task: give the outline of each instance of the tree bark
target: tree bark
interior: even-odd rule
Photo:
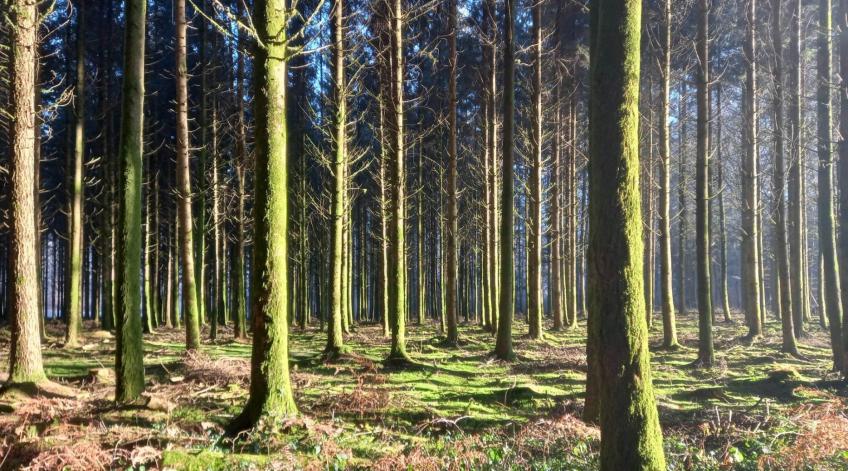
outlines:
[[[642,258],[643,246],[640,207],[638,139],[639,53],[641,2],[637,0],[601,0],[592,4],[591,25],[589,211],[589,308],[594,319],[592,338],[605,353],[599,363],[601,448],[600,453],[600,469],[604,471],[631,469],[663,471],[666,467],[662,445],[662,438],[651,380],[642,276]]]

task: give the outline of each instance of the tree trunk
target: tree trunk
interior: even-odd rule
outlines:
[[[457,0],[449,0],[449,58],[449,107],[448,114],[449,126],[448,149],[449,158],[447,186],[447,220],[445,237],[446,241],[446,307],[447,343],[452,346],[458,344],[457,313],[457,299],[458,295],[457,276],[458,203],[457,184],[457,58]]]
[[[831,141],[832,137],[831,94],[831,64],[832,60],[831,31],[831,0],[819,0],[819,15],[817,67],[817,106],[818,140],[817,151],[819,160],[818,173],[819,190],[818,201],[819,236],[821,250],[823,258],[825,275],[825,303],[829,320],[834,363],[834,369],[845,372],[848,368],[848,361],[843,337],[841,291],[835,236],[834,217],[833,155]]]
[[[784,142],[783,129],[784,119],[783,115],[784,97],[783,83],[782,36],[780,28],[780,18],[781,0],[773,0],[772,28],[775,63],[773,69],[775,90],[774,95],[774,170],[774,177],[775,222],[774,241],[775,261],[777,265],[777,292],[781,301],[777,306],[782,322],[782,350],[787,353],[798,355],[793,325],[793,299],[794,291],[791,287],[797,280],[790,278],[790,268],[787,247],[787,233],[786,212],[784,192],[785,184]],[[800,272],[795,272],[796,276],[800,276]]]
[[[187,86],[188,74],[186,62],[186,30],[185,0],[176,0],[175,6],[176,28],[176,114],[177,172],[179,180],[178,194],[180,199],[178,204],[181,234],[180,241],[182,268],[182,285],[185,302],[186,346],[187,351],[200,348],[200,309],[195,271],[191,185],[190,170],[188,117],[188,93]]]
[[[142,181],[144,70],[144,56],[146,13],[146,2],[142,0],[127,1],[125,16],[126,20],[124,51],[122,109],[119,151],[118,210],[118,237],[116,243],[116,291],[117,295],[116,330],[116,401],[127,402],[137,399],[144,389],[144,377],[139,276],[140,270],[142,234]]]
[[[708,42],[709,20],[709,0],[699,0],[698,42],[697,46],[699,61],[697,99],[697,127],[696,216],[698,284],[699,332],[698,355],[697,364],[710,368],[714,362],[714,355],[712,331],[713,308],[712,303],[710,239],[709,148],[708,118],[709,114],[709,47]]]
[[[848,0],[840,0],[839,7],[839,33],[840,75],[843,81],[840,85],[840,139],[838,145],[839,158],[838,179],[841,190],[839,194],[839,259],[841,263],[839,269],[840,283],[842,298],[843,316],[848,310],[848,188],[848,135]],[[844,376],[848,376],[848,315],[842,319],[842,350],[844,355],[842,372]]]
[[[10,4],[10,14],[12,37],[10,64],[13,78],[11,85],[10,108],[12,119],[10,137],[11,157],[9,170],[11,189],[9,280],[9,312],[11,320],[11,334],[10,367],[8,380],[9,384],[38,383],[46,380],[42,362],[38,306],[38,277],[36,260],[35,207],[34,203],[35,169],[34,129],[36,117],[34,90],[35,82],[35,64],[38,40],[38,21],[37,4],[36,0],[16,0]]]
[[[672,244],[670,203],[671,181],[671,141],[669,125],[671,64],[671,6],[672,0],[664,0],[664,17],[662,34],[663,46],[661,67],[662,71],[662,88],[660,119],[660,148],[661,152],[659,209],[660,213],[660,232],[661,296],[663,327],[663,347],[676,349],[679,345],[677,340],[672,271]]]
[[[761,310],[760,311],[759,241],[757,217],[759,209],[758,190],[758,140],[757,83],[756,0],[750,0],[747,5],[745,14],[741,22],[746,31],[746,37],[743,49],[746,75],[742,106],[744,123],[743,130],[743,138],[744,154],[741,166],[742,208],[742,225],[741,238],[742,300],[748,327],[748,337],[752,339],[762,335]]]
[[[589,211],[589,308],[594,319],[592,339],[605,351],[598,364],[600,391],[600,424],[602,433],[599,469],[606,471],[630,469],[662,470],[666,468],[662,445],[662,438],[651,380],[642,278],[642,250],[638,142],[639,47],[641,2],[637,0],[601,0],[591,6],[590,124]]]
[[[514,0],[505,0],[504,27],[504,83],[503,114],[504,125],[503,148],[503,174],[501,206],[503,212],[500,223],[500,274],[499,313],[495,357],[509,362],[515,359],[512,347],[512,325],[514,306],[515,273],[514,266],[514,179],[513,175],[514,127],[514,71],[515,65],[513,32],[514,34]]]
[[[543,1],[539,0],[534,3],[532,12],[533,22],[532,30],[533,76],[532,96],[533,104],[532,129],[532,153],[530,165],[529,188],[530,220],[527,232],[528,268],[528,304],[527,317],[529,325],[529,335],[533,340],[542,338],[543,305],[541,268],[543,247],[542,234],[542,217],[543,193],[542,186],[543,158],[542,154],[543,146],[542,122],[543,118],[542,59],[542,15]]]
[[[85,149],[85,8],[85,0],[78,2],[76,40],[76,78],[74,104],[75,123],[74,128],[74,147],[73,158],[69,167],[72,173],[69,183],[69,210],[68,217],[69,235],[68,239],[69,249],[68,267],[70,271],[67,287],[67,328],[65,342],[69,347],[78,345],[82,327],[82,270],[84,241],[83,230],[84,169]]]
[[[255,158],[254,250],[251,291],[253,311],[253,345],[251,359],[251,381],[248,401],[243,411],[227,427],[228,434],[235,434],[252,426],[263,416],[276,419],[297,414],[289,373],[288,342],[288,238],[276,236],[288,232],[288,178],[286,108],[287,58],[285,28],[287,12],[285,0],[254,0],[254,21],[261,46],[255,48],[254,56]]]

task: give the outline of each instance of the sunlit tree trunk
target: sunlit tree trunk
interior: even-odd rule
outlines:
[[[672,273],[673,269],[672,260],[672,245],[670,200],[671,184],[671,141],[669,125],[671,65],[671,8],[672,0],[664,0],[663,6],[662,41],[661,72],[660,145],[660,169],[659,222],[660,228],[661,304],[663,323],[663,346],[667,348],[678,348],[676,325]]]
[[[532,121],[532,154],[530,160],[529,191],[530,219],[527,230],[528,270],[528,306],[527,317],[529,325],[529,336],[534,339],[542,338],[543,303],[542,288],[542,213],[543,197],[542,184],[543,162],[542,151],[543,147],[542,122],[543,117],[542,60],[542,29],[541,25],[543,1],[537,0],[532,7],[533,26],[532,31],[533,78],[532,93],[533,108]]]
[[[772,26],[773,46],[775,50],[773,71],[774,77],[774,157],[775,161],[773,170],[774,176],[775,222],[774,241],[775,261],[777,265],[777,290],[780,300],[777,306],[782,323],[782,351],[798,355],[793,325],[793,290],[791,286],[796,282],[796,278],[790,276],[789,255],[787,251],[787,225],[786,221],[785,188],[784,137],[783,131],[784,119],[783,113],[784,101],[783,55],[782,36],[780,28],[780,20],[781,0],[773,0]],[[795,272],[797,277],[800,272]]]
[[[286,29],[288,11],[285,0],[255,0],[253,18],[260,44],[254,51],[255,187],[254,222],[255,228],[252,272],[253,344],[251,359],[251,380],[248,400],[244,409],[227,427],[227,433],[234,434],[252,426],[263,416],[275,420],[297,414],[289,373],[288,342],[288,239],[277,235],[288,233],[288,170],[286,113],[287,55]]]
[[[36,237],[34,221],[36,208],[34,204],[35,166],[34,130],[36,119],[34,90],[38,35],[38,23],[37,2],[33,0],[15,0],[9,4],[9,26],[12,32],[10,63],[12,74],[10,101],[10,110],[12,118],[10,137],[11,156],[9,170],[11,210],[9,220],[10,225],[9,284],[9,312],[11,323],[11,346],[9,358],[10,365],[8,383],[13,384],[44,382],[46,378],[42,365],[41,340],[39,326]]]
[[[743,50],[746,75],[742,101],[744,153],[741,168],[742,201],[741,206],[742,218],[741,247],[742,257],[741,266],[742,300],[748,327],[748,338],[754,338],[762,335],[760,300],[759,240],[757,218],[759,209],[758,184],[758,142],[757,81],[756,0],[750,0],[747,4],[745,14],[741,22],[746,31],[746,35]]]
[[[840,284],[842,291],[842,304],[844,317],[842,321],[842,350],[845,355],[842,372],[844,376],[848,376],[848,315],[845,315],[848,310],[848,188],[848,134],[848,0],[840,0],[838,17],[839,41],[840,73],[842,80],[839,88],[840,94],[840,138],[838,144],[839,159],[838,174],[838,180],[841,189],[839,193],[839,259],[841,263],[839,268]]]
[[[622,470],[666,470],[660,428],[651,379],[642,278],[642,239],[639,179],[638,130],[639,115],[638,106],[641,2],[637,0],[600,0],[592,5],[591,15],[590,126],[589,203],[589,316],[595,316],[589,341],[595,341],[604,353],[598,364],[601,439],[600,469],[605,471]]]
[[[82,310],[83,244],[84,238],[83,234],[84,174],[85,144],[85,86],[86,82],[85,65],[85,0],[77,2],[76,57],[76,76],[74,106],[74,140],[73,159],[69,166],[72,173],[68,181],[69,207],[68,220],[69,232],[68,243],[69,247],[68,256],[69,281],[66,286],[67,292],[67,326],[65,342],[69,346],[77,346],[82,328]]]
[[[848,363],[841,324],[845,321],[842,317],[841,288],[839,274],[839,263],[837,259],[834,220],[834,195],[833,174],[834,156],[832,151],[831,80],[832,51],[831,38],[831,0],[819,0],[819,19],[817,39],[818,44],[817,63],[817,118],[818,140],[817,151],[819,160],[818,171],[819,192],[818,210],[820,247],[823,258],[825,277],[825,303],[829,320],[834,363],[834,369],[845,372],[848,368]]]
[[[788,176],[788,214],[788,224],[786,224],[789,252],[788,272],[789,276],[788,288],[781,285],[781,290],[788,289],[791,303],[792,326],[794,330],[793,336],[803,336],[804,309],[806,304],[806,286],[808,282],[803,259],[803,250],[805,229],[804,224],[802,198],[802,181],[805,165],[805,153],[802,149],[801,80],[801,28],[802,0],[791,0],[791,28],[789,52],[788,56],[789,66],[788,136],[789,143]],[[784,344],[788,341],[788,334],[784,333]],[[794,344],[794,337],[790,342]],[[785,351],[788,345],[784,345]]]

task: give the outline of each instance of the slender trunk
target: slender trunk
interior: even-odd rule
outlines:
[[[848,0],[840,0],[839,5],[838,26],[839,32],[840,75],[843,80],[839,87],[840,95],[840,139],[838,143],[839,162],[838,169],[838,179],[841,190],[839,194],[839,250],[838,255],[841,262],[839,269],[840,284],[842,297],[841,299],[844,317],[842,321],[842,350],[846,357],[843,361],[842,376],[848,376],[848,315],[844,315],[848,312],[848,190],[845,189],[848,185]]]
[[[456,345],[458,341],[457,316],[457,299],[458,295],[457,276],[458,203],[457,184],[457,60],[457,0],[449,0],[449,41],[450,45],[449,58],[449,106],[448,115],[449,125],[448,148],[449,159],[447,185],[447,192],[446,251],[446,306],[447,342],[451,345]]]
[[[543,116],[542,61],[542,16],[543,0],[537,0],[533,6],[532,51],[534,61],[532,94],[533,106],[532,129],[532,152],[528,185],[529,189],[530,219],[527,230],[528,270],[528,304],[527,317],[529,325],[529,336],[534,339],[542,338],[543,305],[542,286],[542,215],[543,195],[542,184],[543,162],[542,151],[543,147],[542,120]]]
[[[660,148],[661,152],[659,209],[660,213],[660,234],[661,298],[663,325],[663,347],[668,348],[677,348],[679,344],[677,339],[672,272],[673,268],[672,259],[672,243],[670,201],[671,181],[671,141],[669,125],[671,65],[671,6],[672,0],[664,0],[664,17],[662,34],[663,46],[661,67],[662,71],[662,88],[660,119]]]
[[[780,299],[776,306],[782,321],[782,351],[798,355],[793,325],[793,298],[794,293],[791,287],[797,280],[790,278],[790,268],[787,247],[787,229],[785,199],[784,195],[785,183],[784,143],[783,126],[784,121],[783,110],[784,103],[783,52],[780,19],[781,0],[773,0],[772,27],[774,54],[775,60],[773,69],[774,79],[774,151],[775,159],[773,171],[774,175],[775,222],[774,241],[775,261],[777,266],[776,281],[777,288],[776,293]],[[800,272],[795,272],[798,277]]]
[[[189,145],[188,114],[188,91],[187,86],[188,74],[186,62],[186,34],[187,30],[185,9],[185,0],[175,0],[176,32],[176,115],[177,171],[179,182],[178,194],[180,199],[178,204],[181,235],[180,239],[182,268],[182,287],[185,300],[186,350],[194,350],[200,348],[200,308],[195,271],[196,267],[194,253],[192,204]]]
[[[85,137],[85,33],[85,1],[78,2],[76,40],[76,78],[74,104],[74,114],[75,118],[73,159],[69,167],[72,173],[69,182],[69,202],[70,206],[68,215],[69,237],[68,265],[70,272],[67,287],[67,328],[65,340],[66,345],[73,346],[78,345],[82,327],[82,275],[84,242],[83,227],[84,181]]]
[[[698,38],[699,76],[697,94],[697,124],[696,213],[698,292],[699,324],[698,364],[710,368],[714,362],[714,355],[712,331],[713,308],[712,303],[710,240],[709,189],[709,136],[708,132],[709,100],[709,46],[708,42],[709,22],[709,0],[699,0]]]
[[[748,337],[753,338],[762,335],[762,328],[760,304],[759,238],[757,221],[759,208],[758,191],[758,139],[757,84],[756,15],[757,9],[756,0],[750,0],[747,5],[745,14],[741,22],[746,31],[746,37],[743,49],[746,74],[742,105],[744,122],[743,135],[744,154],[741,167],[742,207],[741,253],[742,285],[742,300],[748,327]]]
[[[804,154],[802,150],[801,109],[801,26],[802,4],[801,0],[792,0],[790,5],[792,10],[790,44],[788,51],[789,69],[788,133],[789,149],[789,158],[787,163],[788,179],[788,220],[786,224],[789,252],[788,270],[789,276],[788,287],[781,286],[782,291],[788,289],[791,304],[782,303],[789,306],[792,319],[793,337],[803,336],[804,307],[806,303],[806,291],[807,279],[803,258],[804,233],[802,195],[802,181],[805,164]],[[789,340],[785,332],[784,343]],[[794,344],[794,337],[790,342]]]
[[[122,106],[119,152],[118,207],[116,251],[116,291],[117,295],[116,332],[116,401],[127,402],[137,399],[144,389],[144,374],[141,319],[139,315],[141,305],[139,280],[142,236],[142,182],[144,71],[144,56],[146,13],[146,2],[142,0],[127,1],[125,16],[126,20],[124,51]]]
[[[845,321],[842,317],[841,288],[835,238],[833,167],[834,161],[832,149],[831,78],[832,49],[831,42],[831,0],[819,0],[819,15],[817,67],[817,102],[818,140],[817,151],[819,160],[818,173],[819,190],[818,203],[819,237],[825,272],[825,292],[827,312],[830,323],[831,340],[834,360],[834,369],[844,372],[848,371],[848,362],[842,329]]]

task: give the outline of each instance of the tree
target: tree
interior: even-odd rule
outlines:
[[[140,284],[139,280],[142,236],[142,173],[144,86],[144,59],[146,8],[146,0],[131,0],[126,3],[126,24],[124,46],[123,91],[119,150],[118,213],[118,225],[116,247],[116,290],[118,294],[116,320],[116,401],[127,402],[137,399],[144,390],[143,348],[142,343]]]
[[[841,289],[839,274],[839,263],[836,250],[834,211],[833,160],[832,146],[831,83],[832,50],[831,39],[831,25],[832,21],[831,0],[819,0],[819,24],[817,39],[817,93],[816,97],[817,107],[817,152],[819,161],[818,172],[819,191],[818,200],[819,233],[820,247],[824,268],[825,292],[825,304],[829,321],[835,370],[844,371],[848,366],[842,328],[844,320],[842,316]]]
[[[783,112],[784,95],[783,80],[783,56],[782,37],[780,26],[780,20],[781,0],[773,0],[772,26],[773,44],[775,50],[773,71],[774,75],[774,140],[774,189],[776,225],[774,233],[775,240],[774,247],[776,262],[778,266],[777,281],[780,301],[778,306],[782,323],[782,347],[783,351],[791,354],[798,355],[793,325],[793,299],[794,293],[791,286],[796,280],[790,279],[790,269],[787,248],[787,234],[786,211],[784,194],[785,180],[784,147],[783,124],[784,119]]]
[[[447,343],[455,346],[458,342],[457,315],[457,253],[458,223],[457,162],[457,25],[457,0],[448,0],[449,32],[450,49],[449,54],[449,103],[448,118],[449,122],[448,149],[449,156],[447,186],[448,202],[447,208],[446,247],[446,305]]]
[[[69,186],[69,204],[68,220],[69,234],[68,241],[69,249],[68,254],[69,282],[66,286],[67,318],[67,326],[65,342],[68,346],[78,346],[82,325],[82,285],[83,231],[84,178],[85,140],[85,84],[86,80],[85,67],[85,0],[78,2],[76,40],[76,76],[74,106],[74,145],[72,159],[69,165],[72,175],[68,182]]]
[[[842,287],[842,296],[843,316],[848,310],[848,190],[844,189],[848,181],[848,81],[848,29],[848,0],[839,0],[839,33],[840,75],[843,81],[840,88],[840,139],[838,143],[839,163],[838,170],[839,180],[841,187],[839,205],[840,210],[839,219],[839,225],[840,231],[839,240],[840,278],[840,287]],[[847,355],[843,360],[842,376],[848,376],[848,322],[848,316],[842,319],[843,339],[842,352]]]
[[[788,287],[791,304],[791,312],[793,332],[793,339],[789,339],[788,334],[784,333],[784,350],[791,351],[795,336],[801,336],[803,332],[804,311],[807,305],[806,287],[808,283],[803,253],[804,235],[805,231],[803,213],[802,180],[805,164],[805,154],[802,150],[801,111],[801,28],[802,0],[791,0],[792,14],[790,44],[788,57],[790,70],[788,87],[790,96],[788,108],[789,157],[788,176],[788,224],[786,224],[789,250]],[[783,106],[782,96],[779,106]],[[781,291],[786,288],[781,284]],[[778,106],[776,98],[774,106]]]
[[[748,329],[748,339],[753,339],[762,335],[761,310],[760,312],[759,241],[757,215],[759,210],[758,191],[758,141],[757,81],[756,0],[750,0],[741,21],[746,33],[745,41],[743,45],[743,58],[746,74],[742,105],[744,125],[743,130],[744,155],[741,166],[742,212],[741,250],[742,254],[742,296]]]
[[[185,0],[176,0],[175,7],[176,29],[176,123],[177,173],[179,180],[179,193],[180,243],[182,267],[182,285],[185,302],[186,350],[194,350],[200,348],[200,311],[195,273],[195,267],[191,194],[188,118],[188,73],[186,61],[186,36],[187,30]]]
[[[330,274],[331,279],[330,302],[327,343],[325,349],[325,355],[332,359],[345,352],[343,332],[343,318],[345,314],[343,296],[343,286],[345,274],[343,270],[343,261],[346,256],[344,240],[346,207],[345,202],[347,166],[346,150],[347,132],[345,68],[344,35],[344,0],[335,0],[332,13],[333,51],[334,95],[335,114],[334,120],[332,176],[333,181],[331,211],[332,225],[330,256],[332,267]]]
[[[712,327],[713,310],[712,301],[710,240],[709,149],[709,42],[708,38],[709,26],[709,0],[699,0],[697,53],[699,58],[699,69],[697,93],[697,131],[696,210],[697,253],[699,330],[698,357],[696,364],[710,368],[714,362]]]
[[[543,158],[542,154],[543,144],[542,122],[543,114],[542,63],[542,13],[543,1],[539,0],[534,3],[532,12],[533,24],[532,30],[533,40],[532,52],[534,61],[533,66],[533,82],[532,91],[533,97],[532,138],[532,152],[528,185],[530,190],[530,216],[527,249],[529,253],[528,260],[528,287],[529,303],[528,308],[529,336],[534,339],[540,339],[543,335],[542,331],[543,307],[541,266],[542,262],[542,215],[543,195],[542,186]]]
[[[504,87],[503,110],[503,175],[501,204],[502,210],[500,225],[500,262],[499,313],[495,357],[509,362],[515,359],[512,347],[512,323],[514,307],[514,288],[515,283],[514,260],[514,166],[514,69],[515,65],[514,50],[514,0],[505,0],[504,25]]]
[[[649,361],[642,274],[642,253],[643,249],[639,183],[638,128],[641,4],[640,0],[601,0],[592,4],[591,21],[590,122],[588,288],[590,316],[595,316],[591,341],[604,349],[604,355],[598,361],[601,439],[600,470],[640,469],[657,471],[666,469],[662,446],[662,437],[653,391]]]
[[[275,420],[297,414],[289,373],[288,342],[288,240],[276,234],[286,234],[288,226],[288,181],[287,128],[286,124],[287,48],[286,27],[288,18],[285,0],[255,0],[253,18],[259,43],[254,50],[255,180],[253,282],[252,298],[254,334],[251,358],[251,378],[248,401],[244,409],[227,427],[227,433],[234,434],[253,426],[263,416]]]
[[[37,2],[33,0],[16,0],[10,3],[9,25],[12,35],[10,64],[13,78],[10,93],[10,104],[12,120],[10,137],[11,149],[10,173],[11,191],[9,279],[13,280],[9,287],[9,312],[11,319],[11,349],[9,358],[10,366],[6,388],[29,384],[38,385],[46,381],[42,361],[38,303],[38,280],[36,247],[34,191],[35,183],[35,96],[33,92],[35,84],[35,72],[38,38],[38,21]]]
[[[403,33],[404,19],[403,0],[392,0],[389,6],[388,16],[389,30],[389,60],[388,101],[387,125],[388,163],[387,174],[388,178],[387,193],[389,205],[388,255],[388,316],[391,333],[391,348],[385,363],[391,365],[402,366],[410,362],[406,349],[405,319],[406,315],[406,265],[405,230],[405,170],[404,109],[404,79],[405,73]]]
[[[663,344],[665,348],[675,349],[679,347],[676,330],[675,308],[673,295],[671,223],[670,202],[671,178],[671,141],[669,125],[670,95],[671,65],[671,0],[665,0],[663,4],[664,19],[662,24],[661,85],[660,130],[660,193],[659,197],[660,227],[661,294],[663,328]]]

